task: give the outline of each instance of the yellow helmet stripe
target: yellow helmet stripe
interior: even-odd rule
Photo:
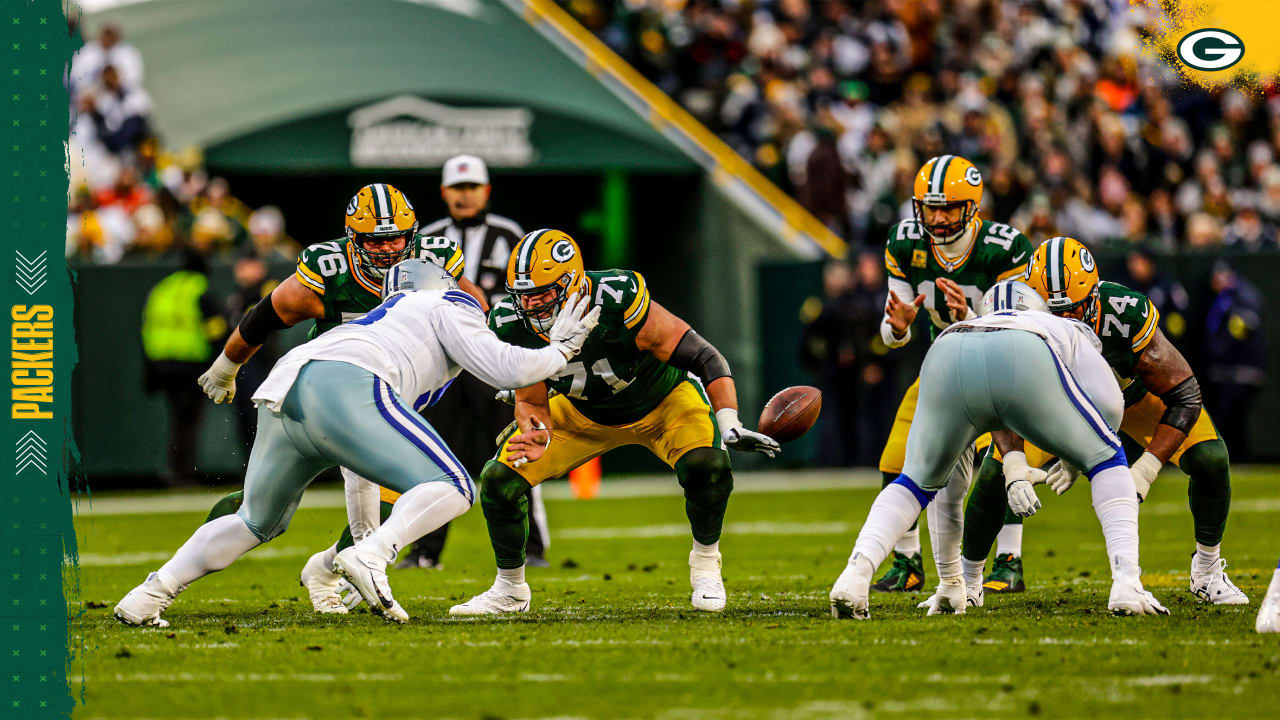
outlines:
[[[540,229],[526,236],[521,245],[517,261],[516,274],[525,274],[531,272],[531,266],[533,250],[539,238],[550,229]]]
[[[930,183],[930,189],[931,193],[940,194],[944,192],[944,187],[947,168],[954,157],[951,155],[945,155],[936,159],[933,170]]]

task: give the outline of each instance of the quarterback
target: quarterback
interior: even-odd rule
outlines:
[[[905,471],[876,498],[846,566],[829,593],[833,617],[869,618],[869,588],[873,571],[923,508],[936,500],[950,506],[938,515],[952,520],[947,528],[930,529],[946,538],[934,548],[940,578],[937,593],[924,604],[931,614],[963,614],[969,604],[981,604],[981,577],[973,586],[979,594],[974,599],[961,572],[959,533],[960,506],[968,477],[952,472],[957,461],[982,433],[990,432],[997,447],[1004,453],[1009,506],[1021,515],[1031,515],[1040,506],[1032,488],[1034,472],[1022,451],[1024,437],[1054,451],[1086,471],[1091,481],[1093,506],[1102,527],[1113,580],[1108,607],[1115,614],[1169,614],[1141,585],[1139,568],[1138,503],[1123,449],[1113,427],[1122,414],[1121,392],[1102,355],[1097,336],[1083,323],[1053,316],[1036,292],[1018,281],[1003,281],[989,289],[983,316],[955,324],[941,334],[927,354],[920,373],[919,416],[909,432]]]
[[[462,275],[465,260],[457,244],[445,237],[420,235],[414,208],[404,194],[389,184],[377,183],[363,187],[350,199],[345,212],[345,238],[313,244],[300,252],[295,272],[246,314],[211,367],[198,381],[214,403],[228,402],[236,395],[235,379],[241,365],[264,343],[270,333],[310,319],[316,321],[307,336],[309,340],[374,309],[381,301],[381,284],[388,269],[404,259],[425,259],[445,268],[458,282],[461,289],[476,299],[484,310],[488,309],[484,293]],[[337,551],[378,526],[380,494],[384,516],[397,496],[393,490],[379,489],[345,467],[341,470],[346,488],[351,525],[337,544],[312,556],[301,573],[300,582],[307,588],[314,610],[324,613],[347,613],[338,592],[342,579],[329,570]],[[219,501],[208,516],[209,520],[236,512],[243,501],[243,491],[235,491]]]
[[[333,569],[350,582],[373,611],[401,624],[410,617],[393,598],[385,571],[400,549],[470,509],[476,492],[467,472],[430,425],[414,412],[421,399],[441,392],[464,369],[494,387],[522,387],[558,373],[579,350],[598,321],[600,310],[587,310],[588,298],[575,295],[548,331],[549,345],[534,350],[503,343],[486,327],[484,314],[475,298],[457,290],[457,281],[441,268],[423,260],[409,260],[392,267],[384,281],[383,302],[367,314],[285,354],[252,397],[258,408],[259,427],[246,472],[244,503],[236,514],[219,517],[201,526],[165,565],[128,593],[115,608],[116,617],[130,625],[167,626],[160,614],[195,580],[226,567],[249,550],[284,533],[309,483],[321,471],[341,464],[401,494],[386,523],[334,557]]]
[[[1188,492],[1196,548],[1191,560],[1190,591],[1203,601],[1218,604],[1247,604],[1249,598],[1228,579],[1220,550],[1230,506],[1230,469],[1227,449],[1202,405],[1199,384],[1185,359],[1158,328],[1158,311],[1145,295],[1114,282],[1100,281],[1094,258],[1084,245],[1071,237],[1054,237],[1037,247],[1025,280],[1041,294],[1054,314],[1083,321],[1094,329],[1102,344],[1104,358],[1122,382],[1125,408],[1120,431],[1142,448],[1141,456],[1133,463],[1132,471],[1139,499],[1145,499],[1165,462],[1175,463],[1190,476]],[[979,576],[1004,512],[1001,500],[1001,464],[992,456],[982,462],[965,514],[964,560],[968,578]],[[1079,471],[1060,462],[1053,467],[1049,483],[1059,493],[1066,491]],[[1051,456],[1028,447],[1029,460],[1036,468],[1052,460]]]
[[[578,245],[560,230],[544,229],[526,234],[512,251],[505,283],[511,297],[496,304],[489,315],[489,325],[503,341],[529,348],[545,347],[549,329],[568,308],[566,299],[580,292],[600,310],[599,324],[577,358],[551,379],[515,391],[516,431],[482,471],[481,505],[496,558],[497,578],[490,589],[450,609],[452,615],[481,615],[528,611],[532,593],[524,577],[529,489],[614,448],[640,444],[674,469],[684,492],[694,542],[689,557],[692,607],[703,611],[720,612],[726,604],[718,542],[733,481],[727,448],[775,456],[781,448],[773,439],[744,428],[738,418],[735,386],[725,358],[686,323],[652,300],[642,274],[627,270],[586,271]],[[548,398],[548,387],[559,393]]]
[[[888,348],[901,347],[911,340],[911,326],[922,306],[930,319],[930,340],[954,322],[975,318],[973,309],[989,287],[998,281],[1022,275],[1032,252],[1032,244],[1020,231],[1008,225],[981,219],[978,214],[984,188],[981,174],[967,159],[947,154],[928,160],[916,174],[912,201],[914,217],[891,227],[885,254],[889,291],[880,337]],[[914,523],[901,539],[896,539],[891,569],[873,586],[876,591],[918,591],[924,587],[925,579],[917,527]],[[910,386],[900,404],[879,464],[885,487],[903,471],[906,441],[915,413],[919,390],[918,381]],[[978,446],[985,446],[990,439],[983,435]]]

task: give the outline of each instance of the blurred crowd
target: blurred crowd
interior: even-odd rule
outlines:
[[[1186,85],[1169,68],[1141,53],[1141,36],[1156,20],[1148,11],[1117,0],[558,0],[600,38],[856,248],[882,244],[889,225],[908,215],[913,175],[926,159],[944,153],[961,154],[977,164],[987,182],[982,216],[1017,226],[1035,242],[1064,233],[1095,246],[1136,246],[1160,252],[1227,248],[1247,252],[1276,248],[1280,214],[1280,102],[1273,87],[1256,97],[1233,89],[1210,91]]]
[[[285,232],[284,216],[274,205],[251,210],[232,195],[226,179],[209,176],[202,165],[201,153],[193,148],[172,152],[165,151],[151,124],[152,101],[146,91],[144,59],[115,25],[103,25],[73,58],[67,77],[71,100],[70,181],[65,255],[77,262],[109,264],[132,258],[152,259],[167,256],[220,254],[237,258],[292,261],[300,248]]]

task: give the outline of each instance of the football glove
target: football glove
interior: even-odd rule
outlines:
[[[217,404],[233,401],[236,392],[235,379],[241,364],[230,360],[223,351],[218,357],[210,368],[198,378],[198,383],[207,396],[211,398]]]
[[[1044,470],[1028,467],[1024,453],[1020,451],[1005,453],[1003,460],[1006,490],[1009,508],[1020,517],[1031,517],[1041,506],[1032,485],[1044,482],[1047,475]]]
[[[580,352],[586,339],[598,323],[601,311],[599,306],[592,308],[589,295],[576,295],[568,298],[563,309],[557,316],[551,327],[548,335],[552,345],[561,351],[568,360]]]
[[[725,446],[740,452],[759,452],[770,458],[776,457],[781,451],[779,443],[766,435],[746,429],[740,421],[736,410],[731,408],[724,408],[716,412],[717,423]]]
[[[927,609],[927,616],[947,614],[964,614],[969,604],[963,577],[958,576],[954,577],[941,578],[934,594],[929,598],[918,604],[916,608]]]
[[[1144,501],[1153,483],[1163,466],[1162,462],[1150,452],[1144,452],[1142,456],[1131,466],[1130,470],[1137,493],[1139,503]]]
[[[1066,492],[1074,483],[1080,473],[1078,469],[1059,459],[1049,466],[1046,483],[1056,494],[1060,495]]]

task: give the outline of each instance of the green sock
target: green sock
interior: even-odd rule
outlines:
[[[882,472],[882,489],[893,483],[900,475],[900,473],[892,473]],[[915,530],[918,528],[918,517],[912,524],[908,531]]]
[[[207,523],[217,518],[237,513],[243,502],[243,490],[237,490],[225,496],[215,503],[204,522]]]
[[[728,453],[723,450],[707,447],[687,451],[675,464],[678,481],[684,490],[686,501],[685,507],[694,539],[704,545],[711,545],[719,541],[727,505],[733,486],[733,480]]]
[[[1229,512],[1231,496],[1229,455],[1225,443],[1220,439],[1198,443],[1187,450],[1180,459],[1180,467],[1189,476],[1188,493],[1196,543],[1211,546],[1221,544]]]
[[[979,467],[965,508],[962,556],[972,561],[985,561],[990,553],[999,532],[1008,515],[1007,497],[1004,488],[1003,465],[988,453],[984,457]]]
[[[528,512],[528,494],[531,488],[527,481],[517,473],[496,460],[489,460],[481,472],[481,503],[498,569],[510,569],[522,567],[525,561],[525,549],[529,533]]]
[[[337,545],[337,551],[341,551],[354,545],[353,537],[349,525],[343,530]],[[383,523],[389,518],[394,504],[382,501],[379,509],[380,515],[380,519]]]

